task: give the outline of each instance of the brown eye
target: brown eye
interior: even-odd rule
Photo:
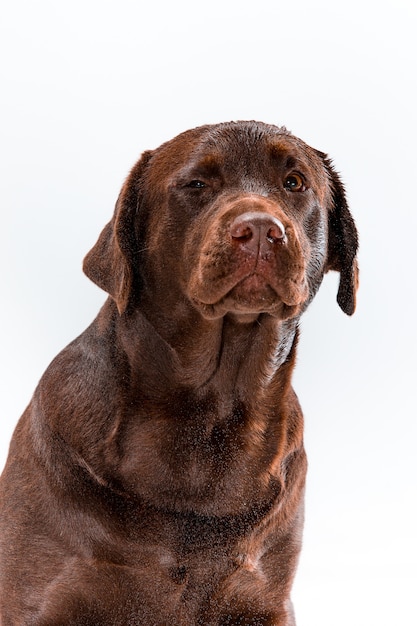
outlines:
[[[187,184],[187,187],[197,189],[201,189],[205,187],[206,187],[206,185],[203,181],[196,179],[191,181]]]
[[[293,173],[289,175],[284,179],[284,188],[288,190],[297,192],[301,191],[305,191],[306,187],[303,179],[298,173]]]

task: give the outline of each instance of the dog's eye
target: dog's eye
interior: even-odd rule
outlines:
[[[284,179],[284,188],[290,191],[294,191],[296,192],[301,191],[305,191],[306,187],[303,178],[298,173],[293,173],[289,175]]]
[[[205,188],[207,185],[203,181],[196,179],[191,181],[186,185],[188,188],[199,189]]]

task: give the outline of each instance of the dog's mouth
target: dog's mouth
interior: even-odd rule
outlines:
[[[229,301],[234,308],[244,311],[253,312],[272,308],[276,303],[278,294],[268,282],[263,277],[258,274],[253,274],[238,282],[228,293],[223,299],[223,301]]]
[[[235,314],[240,317],[246,317],[254,319],[264,312],[280,319],[286,319],[297,314],[306,296],[306,289],[304,284],[298,284],[294,281],[276,279],[273,284],[262,274],[254,272],[238,280],[225,294],[218,298],[209,297],[193,298],[194,303],[205,317],[212,319],[222,317],[229,313]]]

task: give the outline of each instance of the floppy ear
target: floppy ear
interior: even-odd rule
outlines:
[[[333,168],[330,159],[321,153],[330,181],[332,203],[329,211],[328,226],[328,253],[326,271],[333,270],[340,272],[340,277],[337,301],[342,310],[350,316],[354,313],[356,305],[356,293],[359,283],[359,270],[356,256],[358,248],[358,236],[355,224],[348,208],[344,187],[337,173]]]
[[[95,245],[86,256],[83,263],[83,269],[86,275],[96,284],[105,291],[115,300],[120,314],[126,310],[132,291],[137,260],[138,247],[136,243],[134,222],[140,202],[142,176],[153,151],[146,151],[131,171],[119,194],[112,220],[103,229]]]

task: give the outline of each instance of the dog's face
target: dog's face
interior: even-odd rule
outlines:
[[[254,122],[239,122],[198,128],[182,134],[153,152],[147,152],[133,169],[121,193],[112,222],[105,228],[97,244],[85,259],[85,272],[98,284],[111,294],[122,311],[142,293],[171,307],[180,301],[189,303],[205,318],[214,319],[230,314],[240,321],[252,321],[263,312],[283,320],[301,313],[314,296],[326,271],[333,268],[341,273],[338,301],[345,313],[353,314],[357,281],[357,233],[347,207],[342,185],[326,157],[283,129]]]

